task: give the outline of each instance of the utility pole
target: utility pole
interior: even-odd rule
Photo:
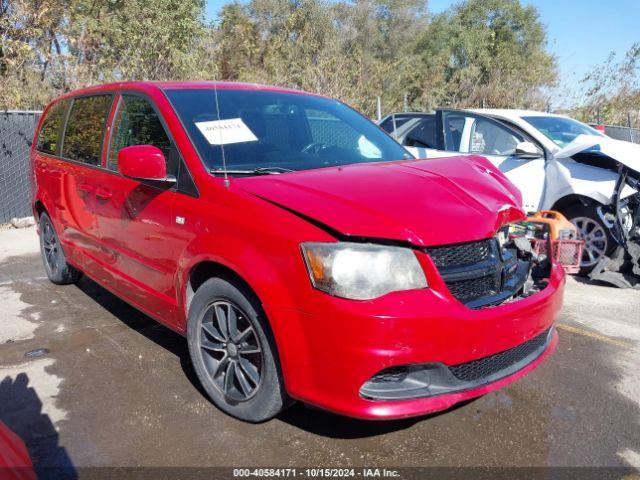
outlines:
[[[381,98],[379,95],[377,98],[377,120],[380,121],[382,117],[382,115],[381,108],[382,110],[381,102]]]

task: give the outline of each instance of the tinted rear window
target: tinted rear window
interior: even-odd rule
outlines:
[[[416,123],[415,127],[410,130],[406,135],[403,143],[408,146],[427,148],[431,148],[433,149],[437,148],[436,119],[435,117],[427,117],[420,120]]]
[[[59,138],[64,117],[69,103],[67,100],[63,100],[56,103],[50,108],[40,130],[37,142],[36,149],[41,152],[54,155],[58,153],[59,142]]]
[[[397,115],[394,117],[389,117],[382,121],[379,125],[381,128],[389,133],[393,133],[393,132],[412,118],[409,116]]]
[[[97,166],[100,162],[100,155],[104,131],[111,104],[112,96],[108,95],[99,95],[74,99],[66,128],[63,145],[63,157]]]

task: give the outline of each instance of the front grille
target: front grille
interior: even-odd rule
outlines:
[[[490,238],[483,240],[444,246],[430,247],[425,250],[436,266],[450,292],[456,299],[470,308],[475,309],[499,305],[513,297],[520,294],[530,271],[530,260],[520,258],[516,247],[507,245],[500,247],[496,238]]]
[[[429,248],[428,253],[436,266],[439,268],[445,268],[469,265],[475,263],[481,262],[488,259],[491,255],[493,238],[483,240],[460,244]]]
[[[501,264],[500,266],[497,241],[493,238],[478,241],[444,246],[432,247],[428,248],[427,252],[438,269],[451,294],[462,303],[474,302],[479,299],[493,297],[500,293]]]
[[[476,381],[493,375],[509,368],[532,354],[545,345],[550,330],[546,330],[545,332],[522,344],[503,352],[480,359],[449,367],[451,373],[460,380],[470,382]]]
[[[483,277],[466,279],[457,281],[446,282],[451,294],[463,303],[470,300],[489,295],[495,295],[499,293],[500,284],[495,274],[491,274]]]

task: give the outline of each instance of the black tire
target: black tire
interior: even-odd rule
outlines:
[[[583,257],[579,274],[585,276],[591,272],[603,255],[610,255],[615,249],[617,244],[611,234],[609,229],[603,222],[598,214],[596,205],[583,205],[579,204],[570,206],[562,212],[568,220],[572,222],[578,229],[579,237],[585,239],[585,244],[583,253]],[[586,237],[582,236],[586,233]]]
[[[67,262],[66,257],[60,243],[59,238],[47,213],[43,212],[40,216],[39,223],[39,235],[41,254],[45,270],[50,281],[60,285],[76,283],[81,277],[81,272]]]
[[[259,302],[252,292],[239,283],[223,278],[210,278],[198,288],[189,307],[187,333],[188,346],[195,371],[203,387],[215,405],[228,414],[245,421],[256,423],[270,419],[287,407],[290,401],[285,391],[275,343]]]

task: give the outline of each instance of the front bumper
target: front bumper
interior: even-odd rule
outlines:
[[[552,269],[546,288],[532,296],[498,306],[476,310],[468,308],[451,296],[444,282],[434,281],[428,289],[393,293],[375,300],[357,302],[331,297],[318,292],[305,310],[286,308],[270,308],[270,319],[276,319],[274,331],[279,348],[286,389],[295,398],[318,407],[348,416],[366,419],[389,419],[417,416],[446,409],[459,402],[482,395],[514,381],[530,372],[553,350],[557,342],[557,335],[552,327],[562,303],[564,284],[564,271],[559,266]],[[360,389],[377,374],[392,367],[423,364],[458,365],[505,352],[550,330],[542,348],[510,370],[502,371],[480,383],[459,384],[455,388],[432,392],[409,399],[370,399]],[[427,270],[435,267],[425,264]]]
[[[553,327],[532,339],[506,351],[455,366],[448,366],[441,363],[434,363],[395,367],[384,370],[365,383],[360,390],[360,395],[364,398],[372,400],[403,400],[423,398],[472,390],[490,384],[514,374],[533,362],[547,350],[554,337],[555,332]]]

